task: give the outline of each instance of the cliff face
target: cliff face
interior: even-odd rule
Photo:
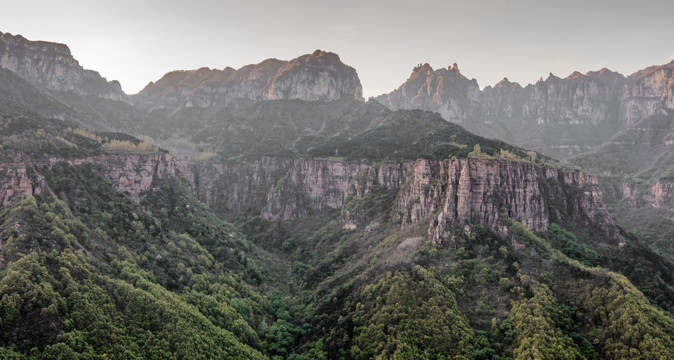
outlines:
[[[118,81],[108,81],[96,72],[83,69],[72,56],[68,47],[63,44],[39,41],[30,41],[19,35],[14,35],[0,32],[0,66],[17,74],[35,86],[47,90],[68,91],[83,95],[91,95],[112,100],[125,100],[126,96],[123,92]]]
[[[193,170],[197,192],[201,199],[218,211],[225,211],[246,208],[260,209],[260,216],[267,220],[300,218],[316,212],[332,210],[341,210],[349,196],[362,196],[371,192],[375,186],[383,186],[389,189],[398,189],[404,180],[408,165],[397,163],[385,163],[378,166],[371,166],[359,163],[325,160],[296,160],[264,157],[253,166],[240,166],[214,163],[208,164],[198,164]],[[348,219],[349,213],[344,211],[343,216]]]
[[[454,230],[471,232],[474,226],[481,225],[506,236],[508,218],[514,218],[536,232],[546,230],[551,221],[574,220],[589,224],[598,224],[608,232],[612,221],[604,205],[596,178],[586,174],[538,167],[528,163],[477,159],[462,159],[438,161],[424,160],[408,163],[384,163],[377,165],[326,160],[294,160],[271,158],[264,158],[255,165],[246,168],[220,164],[201,164],[194,168],[199,197],[218,212],[245,208],[258,209],[260,216],[267,220],[300,218],[324,211],[335,210],[340,211],[344,228],[351,229],[368,225],[370,220],[358,207],[358,202],[370,201],[366,206],[373,206],[383,199],[388,199],[387,211],[392,209],[396,220],[405,228],[430,218],[428,232],[436,242],[452,236]],[[241,179],[231,183],[230,176]]]
[[[40,194],[44,189],[44,181],[36,175],[33,180],[28,175],[27,163],[19,160],[22,158],[20,154],[16,153],[12,155],[14,161],[4,162],[0,164],[0,200],[3,206],[7,205],[10,201],[13,195],[20,192],[30,195]]]
[[[654,66],[637,72],[629,76],[625,85],[622,89],[621,104],[621,115],[630,126],[649,115],[656,113],[661,109],[665,109],[674,110],[674,60],[667,64],[660,66]]]
[[[674,182],[661,179],[652,186],[651,191],[653,195],[654,199],[654,206],[672,211],[674,211]]]
[[[67,159],[53,157],[40,161],[38,165],[50,167],[57,163],[63,162],[73,165],[91,164],[99,167],[106,178],[117,190],[130,194],[137,201],[143,191],[150,190],[157,180],[175,176],[183,177],[189,180],[193,178],[185,158],[164,154],[126,154],[124,155],[103,155],[83,158]]]
[[[393,110],[406,109],[421,109],[440,113],[446,120],[457,123],[463,123],[476,117],[475,111],[479,106],[479,99],[480,91],[476,79],[469,80],[460,73],[456,65],[447,69],[439,69],[434,71],[428,63],[415,67],[409,79],[397,89],[390,93],[378,96],[376,100]]]
[[[135,98],[136,102],[149,109],[163,108],[229,106],[262,100],[281,100],[298,99],[308,101],[332,101],[344,98],[362,100],[362,86],[354,68],[342,63],[336,54],[318,50],[311,54],[304,55],[290,61],[283,61],[275,59],[268,59],[259,64],[245,66],[237,70],[226,68],[222,70],[201,69],[192,71],[178,71],[169,73],[155,83],[148,84]]]
[[[493,87],[488,86],[481,92],[476,80],[469,80],[460,74],[456,66],[448,69],[433,70],[428,64],[416,67],[407,81],[397,89],[376,99],[393,110],[402,109],[421,109],[440,113],[446,120],[462,124],[480,135],[499,138],[523,147],[532,148],[557,157],[564,157],[592,149],[608,139],[617,132],[662,109],[674,110],[674,101],[672,93],[674,86],[674,61],[666,65],[650,67],[626,77],[606,69],[583,74],[576,72],[565,78],[560,78],[551,74],[547,79],[524,87],[505,79]]]

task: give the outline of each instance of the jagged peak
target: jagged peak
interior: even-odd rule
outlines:
[[[572,80],[585,78],[587,76],[577,71],[575,71],[564,79],[568,80]]]
[[[417,73],[426,72],[428,71],[433,72],[434,70],[430,65],[429,63],[420,63],[416,66],[415,66],[412,73],[414,74]]]
[[[454,64],[450,67],[448,67],[448,70],[458,72],[456,73],[460,73],[460,71],[458,67],[458,64],[456,63],[452,63]]]
[[[512,84],[507,77],[504,77],[503,79],[494,86],[494,88],[499,88],[507,86],[509,86]]]
[[[628,79],[633,80],[639,79],[650,75],[655,72],[659,70],[666,69],[674,69],[674,60],[673,60],[669,62],[669,63],[661,65],[654,65],[638,71],[632,74],[627,77]]]
[[[313,53],[307,56],[307,59],[314,58],[316,58],[324,56],[329,56],[336,57],[338,60],[339,58],[339,57],[336,53],[328,52],[318,49],[316,49]]]
[[[555,81],[553,80],[561,80],[561,78],[560,78],[552,73],[553,72],[550,72],[548,78],[545,80],[546,82],[551,80]]]

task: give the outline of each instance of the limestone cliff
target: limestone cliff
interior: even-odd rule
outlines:
[[[666,65],[649,67],[627,77],[604,68],[584,74],[575,72],[564,79],[551,74],[547,79],[523,87],[506,79],[481,91],[476,81],[461,75],[456,65],[446,69],[433,70],[427,63],[416,67],[407,81],[391,93],[378,96],[377,100],[392,109],[422,109],[440,113],[446,120],[462,124],[479,135],[498,138],[521,146],[538,150],[546,154],[561,158],[592,149],[622,130],[644,118],[663,109],[674,110],[672,91],[674,87],[674,61]]]
[[[13,160],[0,162],[0,197],[1,205],[4,206],[8,204],[15,193],[24,193],[28,195],[34,195],[39,194],[43,191],[45,186],[42,178],[35,174],[32,177],[28,175],[30,165],[19,153],[14,153],[10,156]]]
[[[665,65],[657,66],[653,66],[637,72],[629,76],[625,85],[622,89],[621,104],[621,115],[629,125],[634,124],[640,120],[663,109],[674,110],[674,60]]]
[[[17,74],[39,88],[49,90],[73,92],[82,95],[90,95],[112,100],[125,100],[126,96],[117,81],[108,81],[93,70],[85,70],[73,57],[68,47],[62,44],[40,41],[30,41],[19,35],[15,35],[0,32],[0,66]]]
[[[342,63],[337,54],[316,50],[313,54],[304,55],[289,61],[269,59],[258,64],[245,66],[237,70],[228,67],[222,70],[203,68],[191,71],[176,71],[167,74],[155,83],[150,83],[135,97],[135,101],[147,109],[167,108],[225,106],[233,106],[261,100],[274,100],[297,99],[308,101],[332,101],[344,98],[362,100],[362,86],[354,68]]]
[[[379,206],[376,201],[383,199],[389,202],[385,211],[393,211],[395,219],[403,229],[426,220],[431,221],[427,232],[435,242],[451,236],[454,230],[470,232],[474,226],[481,225],[503,235],[507,234],[507,220],[512,217],[534,231],[545,231],[552,221],[572,221],[597,225],[618,242],[622,242],[622,237],[612,230],[612,220],[605,207],[596,178],[587,174],[540,167],[524,162],[479,159],[431,160],[418,160],[414,162],[369,164],[331,160],[294,160],[266,157],[252,166],[239,166],[232,164],[199,164],[193,170],[197,183],[196,187],[199,197],[218,212],[236,211],[244,208],[257,210],[262,218],[269,220],[302,218],[326,211],[340,211],[344,228],[358,228],[368,225],[371,220],[359,207],[357,203],[371,201],[365,206]]]
[[[83,158],[76,158],[68,159],[52,157],[40,161],[38,165],[50,167],[59,162],[63,162],[73,165],[91,164],[97,166],[109,182],[119,191],[126,192],[136,200],[140,198],[141,193],[151,189],[157,180],[175,176],[182,177],[192,181],[192,175],[185,158],[168,154],[122,154],[118,155],[102,155]]]
[[[479,100],[480,90],[476,79],[470,80],[461,74],[456,64],[451,68],[435,70],[427,63],[414,68],[408,80],[397,89],[390,93],[376,97],[375,99],[393,110],[404,109],[421,109],[440,113],[446,120],[457,123],[464,123],[476,117],[475,111],[479,108]]]

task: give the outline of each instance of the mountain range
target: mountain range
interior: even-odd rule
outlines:
[[[454,358],[616,359],[674,357],[672,222],[673,63],[647,68],[626,77],[605,69],[562,79],[554,76],[524,87],[506,80],[480,91],[477,81],[463,77],[456,64],[440,71],[421,64],[398,90],[364,101],[357,71],[341,62],[336,54],[319,50],[288,61],[272,59],[244,67],[170,72],[135,95],[123,94],[120,85],[80,66],[65,45],[34,41],[0,32],[0,358],[275,358],[279,359]]]

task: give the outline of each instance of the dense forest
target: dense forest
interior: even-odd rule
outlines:
[[[215,70],[175,73],[148,87],[155,92],[129,97],[98,77],[94,93],[49,88],[32,83],[6,69],[0,72],[0,359],[639,359],[674,359],[674,264],[668,255],[667,220],[659,217],[648,234],[629,232],[617,218],[636,222],[647,210],[625,213],[628,206],[608,190],[620,186],[614,174],[598,178],[578,170],[577,165],[613,167],[601,151],[563,163],[541,153],[478,136],[430,111],[391,110],[374,100],[363,102],[359,81],[353,96],[329,100],[277,99],[226,99],[226,104],[194,106],[207,85],[223,91],[231,83],[212,85],[215,80],[232,74]],[[643,204],[647,188],[672,175],[667,151],[654,165],[629,176]],[[272,61],[255,65],[259,75],[273,65],[284,71],[295,66],[308,66],[301,74],[314,74],[309,60],[330,61],[332,55],[319,51],[290,62]],[[164,82],[174,78],[186,78],[174,88],[199,86],[176,91]],[[216,79],[191,81],[204,73],[216,73]],[[670,115],[650,119],[665,124]],[[617,204],[606,208],[604,197]]]

